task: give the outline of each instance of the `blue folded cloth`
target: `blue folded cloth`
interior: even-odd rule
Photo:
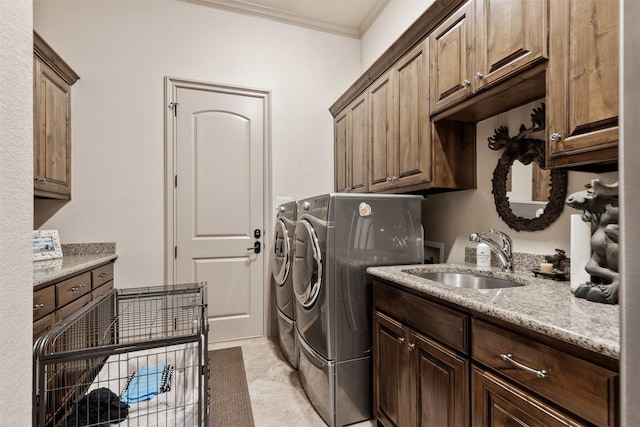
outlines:
[[[163,373],[165,369],[165,364],[152,367],[144,366],[138,369],[135,373],[127,388],[123,394],[121,400],[126,403],[135,403],[149,400],[161,392],[161,387],[163,379]]]

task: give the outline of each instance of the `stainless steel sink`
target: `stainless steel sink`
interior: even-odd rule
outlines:
[[[406,272],[410,274],[455,287],[475,289],[494,289],[524,286],[522,283],[520,283],[505,279],[477,275],[470,273],[440,272]]]

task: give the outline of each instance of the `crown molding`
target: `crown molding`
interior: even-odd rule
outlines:
[[[184,2],[257,17],[268,19],[279,22],[351,38],[360,39],[388,4],[390,0],[378,0],[358,28],[351,27],[314,19],[277,9],[240,0],[177,0]]]

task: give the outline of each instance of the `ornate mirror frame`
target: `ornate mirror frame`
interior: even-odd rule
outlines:
[[[545,160],[545,141],[537,139],[527,139],[527,135],[545,129],[545,106],[543,102],[540,108],[534,109],[531,115],[532,126],[528,128],[521,124],[519,134],[511,139],[507,126],[501,126],[494,130],[494,136],[488,138],[489,142],[489,149],[496,150],[505,149],[493,173],[492,190],[496,207],[498,214],[509,227],[517,231],[537,231],[545,229],[555,221],[563,211],[567,191],[568,177],[567,172],[562,170],[550,170],[550,194],[548,202],[543,214],[536,218],[526,218],[515,215],[511,208],[507,194],[507,178],[513,163],[517,160],[526,165],[535,162],[539,165],[543,165]]]

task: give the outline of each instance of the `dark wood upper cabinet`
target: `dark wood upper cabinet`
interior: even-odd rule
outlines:
[[[547,122],[546,126],[547,140],[547,167],[566,167],[580,170],[617,169],[619,130],[618,126],[619,108],[619,7],[618,2],[597,0],[552,0],[550,4],[550,56],[547,73]]]
[[[34,32],[34,72],[33,85],[34,107],[34,129],[33,142],[34,164],[34,196],[69,200],[71,196],[71,86],[80,78],[38,34]]]

